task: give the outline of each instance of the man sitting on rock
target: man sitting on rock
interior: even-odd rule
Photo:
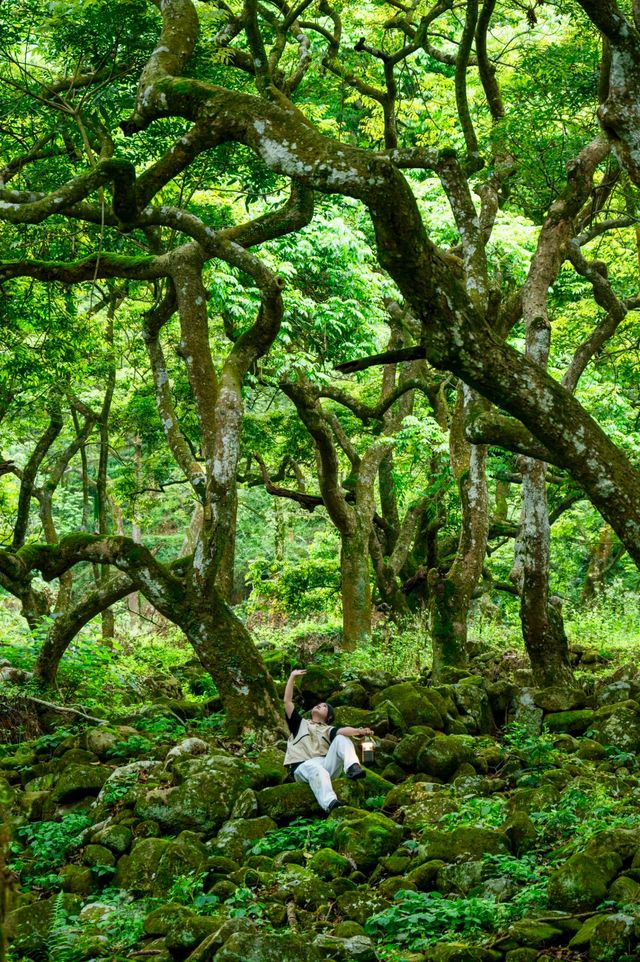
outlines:
[[[340,804],[332,785],[331,778],[339,773],[342,767],[349,779],[358,779],[365,776],[365,772],[358,763],[355,747],[350,739],[355,736],[374,735],[371,728],[340,727],[331,726],[334,716],[333,706],[325,702],[317,704],[311,711],[311,720],[303,718],[293,702],[295,679],[305,674],[305,670],[297,669],[292,671],[287,682],[284,695],[284,706],[290,733],[284,763],[293,775],[295,781],[308,784],[321,807],[328,813]]]

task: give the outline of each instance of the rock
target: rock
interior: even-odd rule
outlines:
[[[231,859],[242,862],[251,847],[268,832],[276,829],[277,825],[274,820],[266,816],[255,818],[239,818],[230,820],[224,823],[219,832],[214,844],[214,851]]]
[[[526,948],[517,948],[506,953],[505,962],[535,962],[539,957],[538,949]]]
[[[479,947],[466,945],[462,943],[440,943],[428,949],[424,956],[425,962],[500,962],[502,957],[500,953]]]
[[[243,933],[237,932],[229,938],[215,956],[216,962],[321,962],[322,957],[317,948],[302,936],[290,934]]]
[[[640,903],[640,884],[629,877],[625,876],[619,876],[611,885],[607,896],[608,900],[617,902],[624,905],[636,904]]]
[[[532,734],[539,734],[542,729],[543,709],[537,706],[535,700],[535,690],[531,688],[523,687],[518,690],[512,706],[514,724],[523,726],[526,730]]]
[[[204,874],[208,865],[208,854],[206,848],[195,833],[188,831],[184,831],[174,840],[170,841],[166,849],[161,853],[151,891],[154,896],[164,896],[176,878],[182,876],[199,876]]]
[[[486,873],[486,864],[481,860],[471,860],[460,863],[448,864],[444,863],[437,874],[437,890],[443,894],[458,893],[465,895],[482,883]]]
[[[606,757],[606,751],[604,746],[594,740],[587,738],[583,738],[580,743],[577,754],[578,758],[590,761],[599,761]]]
[[[596,858],[606,856],[612,853],[618,854],[623,863],[629,862],[640,849],[640,829],[635,829],[620,827],[616,827],[598,833],[590,840],[586,848],[586,854]]]
[[[239,795],[234,804],[231,814],[232,819],[252,818],[258,815],[258,803],[256,793],[252,788],[247,788]]]
[[[336,900],[337,907],[341,915],[364,926],[368,918],[388,907],[389,903],[373,890],[358,889],[352,891],[348,891],[338,896]]]
[[[407,876],[407,880],[415,885],[417,890],[428,892],[434,889],[437,877],[439,872],[446,864],[443,860],[435,859],[426,862],[418,866],[410,871]]]
[[[589,957],[596,962],[611,962],[619,959],[625,955],[633,958],[634,948],[637,944],[637,938],[634,933],[634,916],[623,913],[617,913],[601,918],[596,924],[591,935]]]
[[[61,885],[63,891],[83,896],[89,895],[93,890],[95,885],[94,878],[90,868],[74,864],[69,864],[62,867],[59,871],[58,875]]]
[[[330,696],[339,686],[339,677],[336,671],[313,665],[307,667],[306,674],[297,679],[297,688],[303,698],[305,710],[309,710],[321,701],[330,701]]]
[[[337,962],[373,962],[377,962],[378,958],[370,939],[364,935],[357,935],[346,938],[342,938],[325,934],[319,934],[314,940],[312,944],[316,947],[323,958],[328,958]]]
[[[396,725],[389,717],[389,711],[384,702],[374,709],[366,710],[345,706],[337,708],[335,714],[334,722],[336,726],[370,727],[375,731],[377,736],[382,736],[388,733]]]
[[[636,701],[626,701],[613,706],[609,706],[599,709],[595,712],[593,722],[591,727],[594,739],[604,745],[613,746],[621,751],[629,752],[635,754],[640,751],[640,707]]]
[[[194,737],[184,739],[170,749],[165,758],[165,768],[170,768],[174,761],[180,758],[187,756],[193,757],[205,754],[211,754],[211,748],[209,744],[201,739]]]
[[[88,730],[85,735],[85,745],[87,750],[92,752],[101,759],[105,760],[110,757],[109,752],[117,743],[120,739],[116,733],[103,727]]]
[[[109,806],[116,803],[121,806],[133,805],[137,798],[141,797],[149,790],[148,780],[161,772],[162,767],[160,762],[151,760],[141,760],[119,767],[112,771],[102,786],[96,801],[97,806]]]
[[[622,865],[622,859],[616,854],[595,858],[583,853],[579,853],[572,856],[549,877],[548,894],[551,905],[564,911],[579,912],[591,910],[604,900],[609,885]]]
[[[102,845],[96,844],[90,844],[84,847],[82,855],[82,861],[84,865],[91,867],[115,867],[116,859],[113,853],[109,849]]]
[[[274,894],[275,900],[287,903],[292,900],[297,905],[307,909],[316,910],[326,899],[326,893],[317,876],[306,867],[295,864],[287,864],[279,874],[278,881],[278,886]]]
[[[351,865],[349,861],[337,852],[330,848],[323,848],[313,854],[308,864],[310,870],[322,879],[328,881],[348,875],[351,870]]]
[[[453,686],[455,702],[457,708],[469,732],[473,734],[486,734],[492,731],[494,727],[494,722],[489,699],[483,680],[477,676],[463,679],[459,684]]]
[[[228,919],[206,937],[189,956],[187,962],[209,962],[214,959],[216,953],[232,935],[243,933],[249,935],[255,934],[256,926],[253,920],[244,917]]]
[[[56,765],[57,770],[60,771],[72,764],[81,765],[91,765],[97,763],[98,759],[97,755],[92,752],[78,748],[74,748],[66,751],[63,755],[58,758]]]
[[[371,698],[371,703],[373,707],[384,701],[388,701],[397,708],[407,726],[426,725],[437,730],[444,730],[444,719],[430,698],[427,690],[410,682],[403,682],[384,689]]]
[[[170,844],[169,840],[152,838],[138,840],[134,845],[130,855],[124,855],[119,859],[115,876],[113,881],[114,885],[128,890],[135,894],[150,894],[153,890],[158,866],[162,856]]]
[[[486,854],[509,854],[509,846],[505,833],[498,830],[463,826],[450,831],[432,830],[427,830],[422,834],[421,843],[418,849],[419,858],[424,861],[429,861],[433,859],[440,859],[446,862],[460,861],[479,860]]]
[[[525,812],[517,811],[503,823],[502,830],[505,834],[507,838],[511,849],[517,858],[534,849],[537,838],[537,829],[532,819]]]
[[[466,735],[440,735],[430,740],[418,753],[417,762],[418,771],[431,775],[446,781],[465,763],[473,764],[475,757],[475,739]]]
[[[284,767],[283,762],[284,754],[282,750],[275,746],[268,746],[259,753],[257,757],[251,759],[250,784],[253,789],[259,789],[271,785],[278,785],[283,783],[288,776],[288,772]]]
[[[365,814],[356,810],[346,809],[341,817],[334,839],[335,848],[346,857],[353,859],[359,869],[364,870],[373,868],[381,856],[388,854],[397,848],[402,838],[402,828],[390,819],[379,813]]]
[[[235,799],[246,786],[247,776],[238,765],[226,765],[224,759],[218,759],[216,764],[207,765],[207,770],[193,770],[192,766],[200,759],[187,759],[185,772],[185,780],[175,787],[152,789],[136,802],[135,811],[140,819],[155,819],[166,831],[175,832],[185,829],[193,829],[206,833],[216,832],[228,817]],[[216,761],[213,757],[202,760],[202,764]],[[185,760],[181,759],[175,762],[176,768]]]
[[[525,918],[511,925],[508,931],[511,938],[525,946],[540,947],[557,944],[563,938],[563,930],[545,921],[538,920],[534,918]]]
[[[367,708],[369,703],[369,696],[367,691],[363,685],[356,681],[352,681],[339,690],[335,692],[330,696],[329,701],[335,708],[342,706],[350,706],[358,708]]]
[[[121,824],[111,824],[94,834],[91,838],[91,842],[105,846],[115,853],[119,855],[126,853],[132,844],[133,834],[131,830],[128,826]]]
[[[288,821],[301,816],[317,816],[322,811],[308,785],[293,782],[264,789],[257,793],[258,807],[259,814],[268,816],[277,822]]]
[[[638,689],[636,685],[632,685],[629,681],[621,680],[604,686],[597,692],[597,697],[599,705],[607,705],[621,702],[636,698],[638,693]]]
[[[550,713],[562,713],[584,708],[586,697],[584,691],[578,688],[572,689],[568,689],[553,686],[533,691],[533,700],[535,705]]]
[[[178,903],[173,903],[169,902],[153,910],[145,917],[143,925],[143,930],[145,934],[153,936],[164,936],[169,932],[170,928],[192,913],[184,906]]]
[[[101,789],[111,774],[111,769],[99,765],[81,764],[69,764],[61,773],[57,780],[52,796],[55,802],[68,803],[91,796],[98,796]]]
[[[587,709],[580,710],[564,711],[546,715],[544,720],[547,727],[550,732],[566,732],[570,734],[581,735],[590,728],[594,717],[594,711]]]
[[[339,799],[343,804],[358,808],[364,806],[368,798],[386,796],[393,787],[393,784],[370,770],[365,768],[365,777],[357,780],[351,780],[342,776],[333,779],[334,788]]]
[[[31,957],[46,957],[47,939],[50,933],[55,897],[23,905],[10,913],[6,916],[4,933],[14,953]],[[80,910],[81,901],[78,896],[65,893],[61,900],[61,906],[68,916],[77,916]]]
[[[200,916],[186,909],[183,913],[174,917],[170,922],[168,930],[165,936],[165,945],[174,958],[183,958],[191,952],[220,927],[220,919],[209,917]]]

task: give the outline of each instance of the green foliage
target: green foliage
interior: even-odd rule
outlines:
[[[81,930],[77,924],[74,925],[64,907],[64,893],[59,891],[52,901],[52,913],[50,926],[46,939],[48,958],[57,962],[79,962],[84,957],[81,948],[78,944],[78,936]]]
[[[511,723],[504,729],[504,741],[509,750],[518,753],[530,770],[543,770],[552,766],[559,756],[554,746],[555,736],[545,731],[539,734],[532,733],[525,724]]]
[[[204,892],[204,882],[205,876],[194,873],[177,876],[173,881],[167,893],[167,900],[187,906],[199,914],[204,915],[211,914],[220,903],[220,899],[214,894]]]
[[[464,800],[459,810],[443,815],[439,820],[439,824],[447,830],[470,825],[485,828],[492,828],[499,827],[505,819],[505,801],[500,798],[470,797]]]
[[[505,909],[492,899],[478,898],[447,898],[437,892],[428,893],[400,890],[396,895],[394,905],[370,917],[365,924],[365,932],[381,937],[386,941],[414,951],[421,950],[440,941],[445,941],[460,937],[466,940],[475,940],[499,927],[505,916]]]
[[[259,900],[255,892],[248,888],[239,886],[225,902],[225,908],[230,918],[249,918],[258,924],[262,924],[265,920],[265,915],[267,907],[265,903]]]
[[[143,736],[137,735],[132,735],[124,739],[117,742],[107,750],[108,757],[121,758],[137,757],[148,753],[153,747],[153,742]]]
[[[282,852],[298,849],[309,855],[322,848],[331,846],[335,834],[336,826],[334,821],[321,821],[304,818],[297,818],[286,827],[268,831],[263,838],[254,843],[249,852],[253,855],[259,855],[274,856]]]
[[[59,880],[55,870],[64,864],[69,853],[80,844],[79,836],[91,823],[91,819],[84,813],[69,813],[57,821],[41,821],[22,826],[15,831],[22,844],[12,843],[11,850],[17,857],[12,861],[12,869],[19,873],[25,888],[38,888],[49,889],[59,886]]]

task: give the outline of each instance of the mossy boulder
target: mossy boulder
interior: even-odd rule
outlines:
[[[92,729],[85,733],[84,739],[84,743],[87,750],[92,752],[104,761],[110,757],[109,753],[121,738],[116,732],[103,727]]]
[[[116,862],[116,858],[113,852],[104,846],[99,844],[90,844],[84,847],[82,855],[82,861],[84,865],[92,868],[115,867]]]
[[[640,705],[635,701],[631,700],[614,705],[601,708],[595,712],[591,727],[594,739],[604,745],[613,746],[620,750],[636,754],[640,751]]]
[[[112,806],[117,805],[123,807],[135,804],[136,800],[144,796],[157,781],[162,771],[162,763],[154,760],[139,760],[112,770],[102,786],[97,799],[98,810],[107,813]]]
[[[318,877],[308,868],[295,864],[286,864],[279,875],[278,884],[273,896],[276,901],[286,902],[293,901],[299,906],[306,909],[315,910],[326,900],[327,896],[323,886]]]
[[[440,859],[446,862],[481,860],[484,855],[494,855],[509,854],[510,850],[507,837],[504,832],[498,830],[471,826],[461,826],[450,831],[430,830],[423,832],[418,852],[420,859],[425,862],[435,859]]]
[[[58,778],[52,796],[54,801],[61,803],[68,803],[91,796],[97,796],[113,770],[97,764],[72,764],[63,769]]]
[[[213,847],[213,851],[237,861],[242,862],[251,847],[268,832],[276,829],[277,825],[274,820],[265,816],[254,818],[236,818],[225,822],[219,831]]]
[[[562,713],[584,708],[586,699],[585,692],[578,688],[566,688],[558,686],[550,686],[546,688],[533,690],[534,704],[549,713]]]
[[[463,943],[440,943],[427,950],[424,956],[425,962],[499,962],[502,958],[501,953],[475,946],[470,946]]]
[[[432,891],[435,886],[438,874],[441,869],[446,863],[439,859],[433,859],[417,866],[410,871],[407,875],[407,880],[415,885],[416,889],[420,891]]]
[[[339,962],[377,962],[378,957],[370,939],[364,935],[357,935],[346,938],[338,937],[334,935],[320,934],[313,940],[313,946],[317,948],[322,957]]]
[[[445,894],[453,893],[466,895],[481,884],[486,876],[486,864],[481,860],[469,860],[463,862],[447,864],[443,863],[437,874],[436,885],[437,890]]]
[[[331,848],[323,848],[313,854],[308,863],[309,869],[316,875],[322,879],[328,881],[348,875],[351,871],[351,864],[346,858]]]
[[[483,680],[476,675],[462,680],[452,688],[457,709],[469,732],[473,734],[488,734],[494,729],[494,721],[488,694]]]
[[[465,735],[439,735],[429,741],[419,752],[417,758],[417,765],[418,771],[446,781],[464,764],[474,764],[476,752],[475,738]]]
[[[283,934],[269,934],[257,932],[237,932],[229,938],[215,956],[216,962],[321,962],[322,958],[317,948],[304,936],[287,933]]]
[[[353,859],[359,869],[364,870],[373,868],[381,856],[387,855],[396,849],[402,839],[403,829],[388,817],[378,813],[365,814],[356,810],[345,809],[336,830],[334,842],[336,850],[348,858]]]
[[[164,944],[174,958],[183,958],[187,956],[209,936],[220,928],[220,918],[200,916],[190,911],[185,909],[184,913],[174,916],[164,937]]]
[[[563,938],[563,930],[549,922],[533,918],[525,918],[512,924],[509,928],[509,934],[515,941],[527,946],[536,947],[541,947],[558,944]]]
[[[433,786],[429,783],[418,783],[414,783],[414,790],[412,800],[400,808],[404,827],[413,832],[418,832],[425,828],[435,827],[443,816],[450,814],[458,810],[460,804],[447,793],[430,791]]]
[[[587,731],[590,727],[594,718],[594,712],[589,709],[564,711],[552,713],[545,716],[545,724],[551,733],[559,732],[580,735]]]
[[[75,864],[69,864],[62,867],[59,871],[58,875],[63,892],[72,893],[78,895],[87,895],[92,892],[96,884],[90,868],[88,867]]]
[[[136,802],[135,812],[139,819],[154,819],[165,831],[176,832],[185,829],[193,829],[206,833],[216,832],[230,814],[235,799],[246,786],[246,776],[238,766],[220,766],[191,773],[187,767],[187,778],[176,787],[152,789]]]
[[[254,758],[250,759],[249,774],[251,788],[258,789],[272,785],[282,784],[289,775],[283,764],[283,753],[277,746],[267,746]]]
[[[640,904],[640,884],[633,879],[627,876],[619,876],[610,886],[607,897],[609,901],[614,901],[623,905]]]
[[[332,693],[336,691],[339,686],[339,673],[334,670],[328,669],[318,666],[309,666],[305,674],[298,679],[296,686],[303,699],[305,709],[308,710],[320,702],[329,700]]]
[[[373,707],[377,707],[380,703],[388,701],[398,709],[407,727],[419,725],[426,725],[437,730],[443,730],[445,721],[442,715],[429,696],[428,690],[411,682],[403,682],[391,686],[372,696],[371,703]]]
[[[588,911],[596,907],[605,899],[609,885],[622,866],[622,859],[615,853],[593,857],[581,852],[572,856],[550,876],[548,884],[548,893],[550,904],[554,907],[565,911],[576,912]]]
[[[388,907],[390,903],[386,900],[376,891],[362,887],[357,889],[340,894],[336,899],[336,904],[340,915],[349,920],[354,921],[364,926],[368,918]]]
[[[152,887],[152,894],[156,896],[164,896],[177,877],[191,875],[198,876],[204,874],[208,865],[208,855],[207,850],[196,834],[189,831],[183,831],[176,839],[171,841],[160,857]]]
[[[385,735],[396,726],[393,720],[389,718],[389,712],[384,704],[374,709],[358,709],[351,706],[343,706],[336,709],[335,713],[334,724],[339,727],[347,726],[358,727],[371,727],[379,737]]]
[[[351,780],[342,776],[333,779],[333,785],[339,799],[343,804],[355,807],[362,807],[368,798],[386,796],[393,787],[393,784],[370,770],[365,768],[365,777],[357,780]]]
[[[5,928],[4,933],[15,955],[31,958],[46,957],[47,938],[51,929],[55,897],[26,904],[9,913],[4,922]],[[81,899],[76,895],[65,893],[61,900],[61,907],[67,916],[77,916],[81,906]]]
[[[635,951],[638,945],[638,941],[634,916],[626,913],[616,913],[600,919],[594,929],[590,940],[589,957],[596,962],[616,962],[625,955],[630,958],[637,957]]]
[[[296,817],[307,816],[318,816],[322,811],[308,785],[293,782],[267,788],[257,792],[258,808],[260,815],[267,816],[279,823],[289,821]]]
[[[129,826],[121,824],[111,824],[100,830],[91,838],[91,842],[105,846],[113,852],[119,855],[126,853],[129,849],[133,840],[133,833]]]
[[[171,843],[167,839],[145,838],[138,841],[134,844],[131,853],[120,858],[117,864],[117,869],[114,879],[114,885],[128,890],[135,894],[151,894],[154,888],[156,875],[160,859]]]
[[[619,855],[623,863],[627,863],[635,857],[640,848],[640,829],[617,827],[600,832],[590,840],[585,850],[587,854],[593,857],[607,856],[612,853]]]

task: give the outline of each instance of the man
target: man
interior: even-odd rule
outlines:
[[[369,728],[341,727],[330,726],[335,714],[331,705],[325,702],[320,703],[311,710],[311,720],[304,719],[293,702],[295,680],[305,674],[307,670],[297,669],[292,671],[287,682],[284,695],[284,704],[290,735],[284,761],[296,781],[308,784],[321,807],[328,813],[340,804],[333,788],[331,778],[343,769],[349,779],[364,778],[365,772],[359,764],[354,746],[350,738],[373,734],[373,730]]]

